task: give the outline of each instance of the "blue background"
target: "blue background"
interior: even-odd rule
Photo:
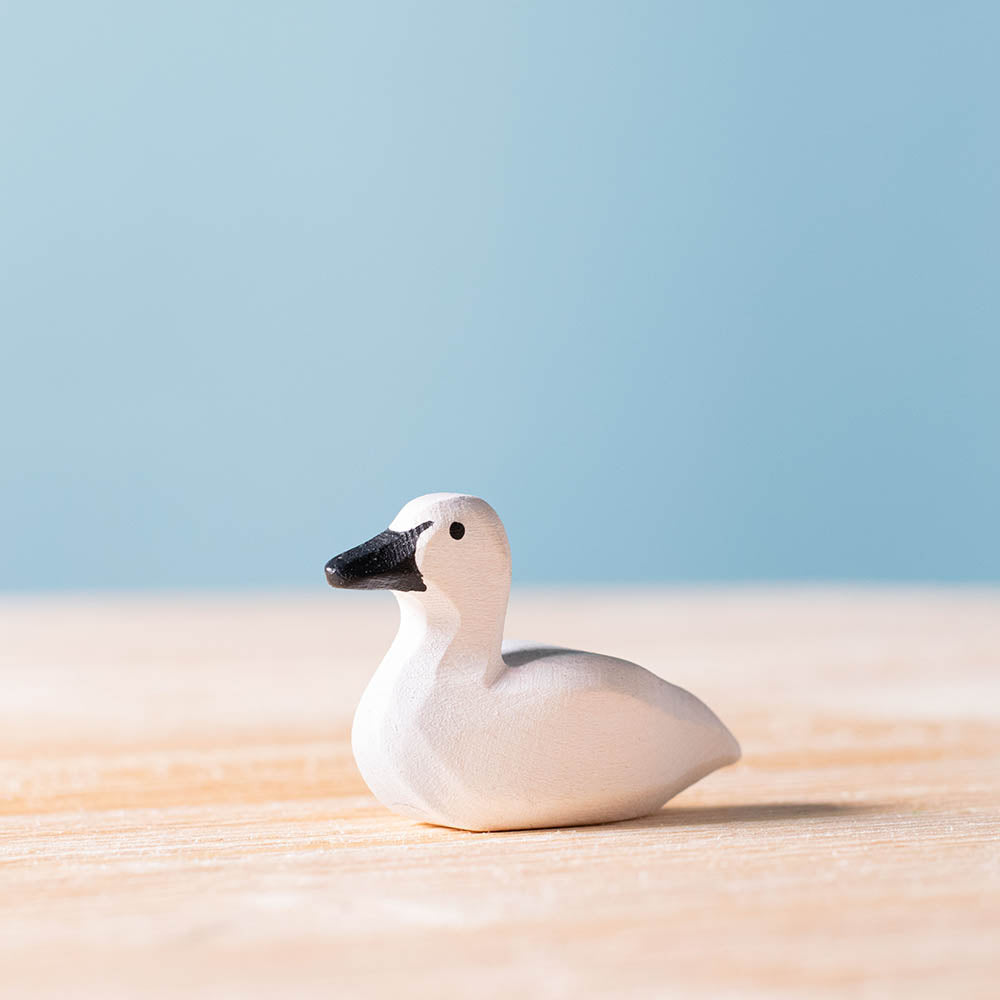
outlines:
[[[1000,6],[994,3],[44,3],[3,4],[0,26],[0,588],[321,585],[324,560],[383,527],[411,495],[438,490],[474,491],[492,501],[508,524],[518,581],[815,579],[990,580],[1000,579],[1000,219],[998,122]]]

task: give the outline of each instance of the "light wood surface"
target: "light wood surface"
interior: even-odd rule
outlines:
[[[395,630],[395,606],[389,595],[1,599],[0,617],[0,996],[112,997],[741,997],[818,996],[997,997],[1000,980],[1000,591],[752,590],[515,593],[507,635],[599,650],[633,659],[697,693],[718,711],[742,742],[745,760],[686,791],[656,817],[609,826],[502,834],[470,834],[415,824],[387,812],[371,798],[352,764],[348,736],[352,707]]]

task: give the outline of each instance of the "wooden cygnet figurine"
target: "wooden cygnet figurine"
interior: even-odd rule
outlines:
[[[330,560],[324,569],[331,587],[394,590],[400,607],[399,632],[363,695],[353,721],[352,748],[362,775],[376,797],[391,810],[427,822],[474,832],[592,824],[650,815],[684,788],[741,756],[738,743],[714,713],[697,698],[631,662],[605,655],[502,639],[511,576],[509,544],[501,521],[490,505],[474,496],[442,493],[418,497],[404,507],[386,531]]]

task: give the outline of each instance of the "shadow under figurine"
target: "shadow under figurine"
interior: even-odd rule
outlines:
[[[502,639],[510,585],[510,551],[504,527],[489,503],[472,496],[439,492],[414,499],[401,510],[387,531],[327,562],[327,582],[337,588],[394,590],[400,609],[399,632],[363,694],[354,718],[351,744],[359,769],[372,792],[388,808],[421,821],[471,831],[492,831],[606,823],[649,815],[690,784],[740,758],[740,746],[724,724],[701,700],[633,663],[605,655]]]

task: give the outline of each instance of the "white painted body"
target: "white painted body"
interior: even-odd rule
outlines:
[[[479,831],[591,824],[627,819],[652,813],[685,787],[741,756],[737,742],[713,712],[694,696],[630,662],[604,655],[518,642],[501,643],[510,582],[510,558],[505,532],[495,512],[482,499],[454,494],[433,494],[410,502],[390,526],[400,532],[430,521],[417,540],[414,557],[427,590],[396,593],[402,615],[398,634],[363,695],[354,719],[352,745],[360,771],[376,797],[390,809],[426,822]],[[460,541],[450,536],[449,524],[458,521],[467,529]]]

